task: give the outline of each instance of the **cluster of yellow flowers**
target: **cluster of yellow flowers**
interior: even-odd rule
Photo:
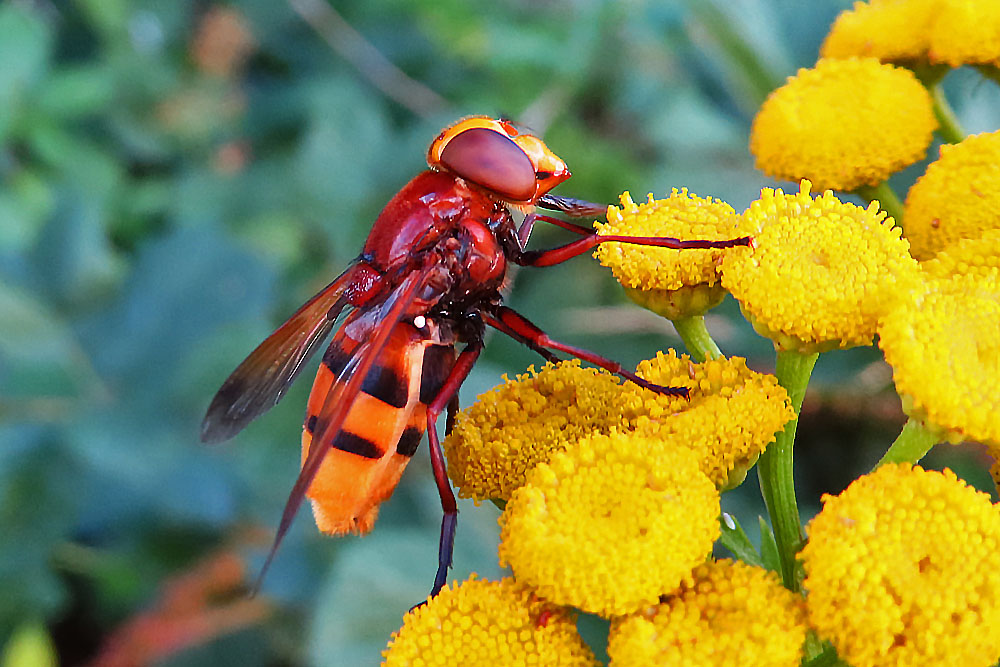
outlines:
[[[752,247],[681,251],[605,242],[594,255],[611,270],[633,300],[673,321],[691,356],[664,352],[638,365],[637,376],[652,383],[686,389],[689,396],[663,395],[571,361],[532,370],[487,393],[461,414],[444,444],[450,476],[461,495],[503,506],[499,558],[517,581],[488,582],[474,578],[446,590],[409,614],[385,653],[387,664],[593,664],[595,659],[574,631],[574,608],[611,620],[607,651],[613,665],[781,665],[849,663],[855,667],[925,664],[992,665],[1000,653],[1000,509],[949,471],[928,471],[914,465],[936,442],[978,440],[1000,454],[1000,131],[964,139],[936,85],[949,66],[1000,67],[1000,4],[994,0],[871,0],[838,17],[815,67],[802,70],[768,98],[754,121],[750,147],[765,174],[797,183],[793,192],[768,188],[741,214],[722,201],[681,190],[637,205],[626,191],[597,233],[719,240],[751,235]],[[821,511],[803,528],[793,487],[792,454],[798,413],[816,356],[828,350],[872,345],[877,338],[909,421],[877,467],[836,496],[823,496]],[[748,320],[776,349],[775,374],[754,372],[743,359],[723,356],[705,327],[704,314],[729,293]],[[720,505],[720,494],[740,484],[755,462],[771,522],[758,552]],[[936,132],[947,142],[901,204],[886,179],[924,157]],[[718,540],[740,560],[713,558]],[[865,207],[840,199],[833,189],[862,197]]]

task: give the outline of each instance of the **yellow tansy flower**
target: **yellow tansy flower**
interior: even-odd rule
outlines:
[[[672,349],[638,365],[637,374],[644,379],[663,385],[683,385],[690,388],[690,401],[683,411],[665,412],[665,398],[631,384],[624,386],[625,414],[636,415],[631,421],[634,429],[655,436],[673,434],[697,455],[701,469],[721,490],[739,485],[764,448],[775,440],[775,436],[794,416],[789,397],[773,375],[756,373],[748,368],[743,357],[722,358],[694,364],[687,355],[678,356]]]
[[[908,245],[873,201],[866,209],[840,201],[829,191],[814,199],[809,195],[810,183],[804,180],[799,193],[786,195],[780,190],[766,189],[741,217],[740,230],[755,237],[759,246],[752,253],[737,247],[723,258],[723,283],[739,302],[744,313],[760,334],[772,339],[779,348],[806,353],[871,344],[879,318],[897,296],[910,288],[920,270],[908,252]]]
[[[603,243],[593,254],[603,265],[611,268],[616,278],[625,288],[628,295],[637,303],[671,319],[702,314],[722,301],[725,293],[719,282],[718,266],[725,249],[688,249],[680,250],[616,243]],[[718,241],[733,239],[737,217],[733,208],[721,200],[690,195],[686,188],[679,191],[674,188],[669,198],[657,200],[650,194],[646,203],[636,206],[628,192],[621,195],[621,208],[613,206],[608,208],[607,223],[595,225],[600,236],[609,234]]]
[[[1000,228],[1000,131],[970,136],[958,144],[941,146],[939,159],[928,166],[927,170],[910,189],[905,202],[906,235],[910,243],[913,256],[920,260],[930,259],[943,248],[963,238],[977,238],[987,231]]]
[[[970,488],[949,471],[941,473],[904,465],[886,465],[852,483],[840,496],[824,496],[822,511],[810,522],[808,543],[801,553],[806,573],[807,604],[811,623],[821,638],[831,641],[843,659],[855,667],[891,665],[993,665],[1000,657],[1000,528],[1000,513],[985,494]]]
[[[856,2],[852,10],[842,12],[835,21],[820,50],[822,58],[875,57],[883,61],[910,62],[924,59],[929,46],[933,21],[941,3],[940,0],[875,0],[869,3]]]
[[[1000,64],[1000,4],[995,0],[942,0],[935,16],[930,36],[928,59],[933,63],[945,63],[954,68],[966,64]]]
[[[554,453],[548,463],[540,464],[529,473],[526,484],[513,492],[501,518],[500,565],[509,564],[518,580],[534,587],[546,599],[606,616],[625,614],[657,602],[659,596],[674,591],[709,554],[718,535],[719,495],[712,482],[699,471],[695,455],[672,440],[654,440],[635,434],[590,435],[568,451]]]
[[[825,58],[842,58],[854,56],[872,56],[882,60],[912,64],[928,63],[933,64],[943,63],[956,67],[966,64],[997,64],[1000,60],[1000,5],[994,0],[874,0],[869,3],[856,2],[852,10],[843,12],[836,20],[821,49],[821,56]]]
[[[705,667],[737,665],[753,665],[757,667],[799,666],[807,629],[803,599],[782,586],[778,577],[773,573],[738,561],[720,560],[701,565],[693,572],[693,581],[684,584],[680,590],[660,604],[613,621],[608,644],[611,667],[646,667],[652,665],[663,667]]]
[[[449,476],[462,498],[489,499],[507,499],[514,489],[522,485],[527,472],[540,462],[548,460],[551,454],[593,432],[607,433],[614,427],[626,427],[627,423],[619,408],[621,389],[619,378],[605,371],[581,367],[578,359],[554,365],[548,364],[537,374],[533,369],[480,396],[477,402],[459,414],[453,429],[443,444],[448,464]],[[685,399],[674,397],[671,401],[679,406]]]
[[[660,395],[619,379],[606,371],[581,367],[576,359],[519,376],[479,397],[478,401],[460,414],[450,435],[444,440],[449,476],[463,498],[506,500],[534,466],[588,434],[639,430],[649,434],[676,434],[683,446],[695,450],[703,472],[721,489],[738,485],[759,454],[793,416],[788,396],[773,376],[748,370],[745,358],[722,358],[696,364],[686,355],[679,356],[671,350],[639,365],[639,376],[665,386],[684,386],[690,391],[690,399]]]
[[[933,259],[923,262],[921,266],[926,275],[936,278],[948,278],[967,275],[989,278],[1000,271],[1000,228],[986,231],[980,238],[958,240],[937,253]]]
[[[879,330],[879,343],[887,362],[893,367],[893,378],[905,412],[930,428],[939,430],[941,438],[954,442],[977,440],[985,443],[1000,444],[1000,314],[1000,274],[957,276],[950,279],[927,278],[915,292],[911,301],[900,302],[886,317]]]
[[[385,666],[443,666],[496,667],[507,665],[593,666],[599,664],[576,631],[575,617],[565,609],[540,599],[527,587],[508,578],[496,582],[479,579],[474,576],[459,585],[445,586],[438,595],[405,615],[402,628],[394,634],[383,654]]]
[[[806,178],[822,189],[854,190],[861,186],[875,186],[886,180],[889,175],[923,158],[937,124],[930,95],[910,71],[881,63],[873,58],[843,60],[823,59],[812,69],[802,69],[783,86],[771,93],[758,112],[751,129],[750,150],[756,157],[756,166],[770,177],[795,181]]]

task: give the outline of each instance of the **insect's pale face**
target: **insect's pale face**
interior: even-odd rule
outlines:
[[[537,136],[517,130],[511,123],[482,116],[465,118],[442,131],[431,145],[428,154],[428,163],[433,168],[448,171],[495,194],[502,199],[519,204],[531,204],[571,175],[564,161],[557,156]]]

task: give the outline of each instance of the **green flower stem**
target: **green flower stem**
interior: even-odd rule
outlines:
[[[880,204],[880,209],[887,212],[895,221],[896,226],[903,228],[903,219],[904,209],[902,204],[898,197],[887,181],[885,181],[876,186],[860,186],[853,192],[869,203],[874,200],[878,200]]]
[[[885,464],[900,463],[917,463],[939,440],[937,436],[926,428],[923,423],[910,417],[897,438],[880,461],[876,464],[875,469]]]
[[[719,348],[709,333],[705,325],[704,315],[697,315],[671,320],[694,362],[700,363],[710,359],[716,359],[723,356]]]
[[[795,556],[803,543],[803,534],[795,495],[793,475],[793,447],[799,413],[812,370],[818,357],[818,353],[802,354],[793,351],[779,350],[777,354],[776,375],[779,382],[788,392],[796,416],[766,449],[761,455],[757,465],[758,475],[762,494],[769,514],[777,545],[783,583],[789,590],[800,591],[800,583],[796,575]]]
[[[966,135],[947,99],[944,94],[943,89],[938,82],[929,87],[933,102],[933,109],[939,126],[936,132],[943,141],[952,144],[960,142],[965,139]]]

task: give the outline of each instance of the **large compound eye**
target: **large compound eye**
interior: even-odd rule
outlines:
[[[457,135],[447,143],[441,153],[440,163],[458,176],[514,201],[529,201],[535,194],[535,170],[530,160],[523,150],[507,136],[486,128],[472,128]]]

